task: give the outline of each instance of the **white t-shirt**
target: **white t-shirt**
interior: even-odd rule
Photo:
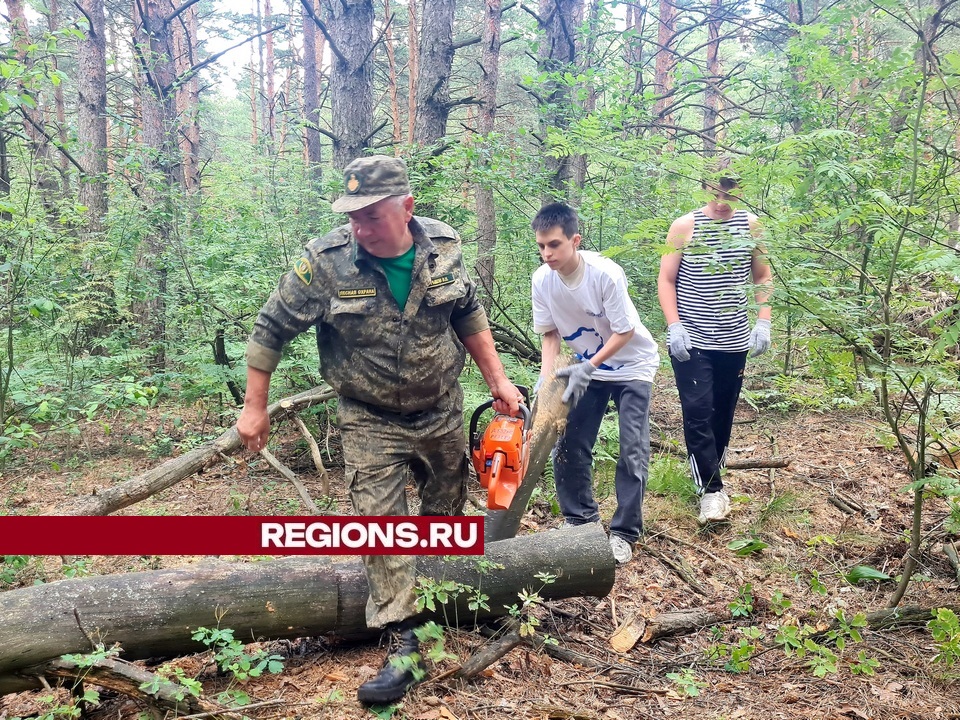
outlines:
[[[536,332],[541,334],[556,330],[573,351],[587,360],[594,356],[613,335],[634,330],[634,334],[627,344],[598,367],[592,378],[603,381],[653,380],[659,364],[657,345],[641,321],[628,293],[625,273],[619,265],[596,252],[580,251],[584,270],[582,280],[574,287],[568,287],[558,272],[543,264],[534,273],[532,279],[533,324]]]

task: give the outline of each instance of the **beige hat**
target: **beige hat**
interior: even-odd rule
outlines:
[[[391,196],[409,195],[411,191],[405,163],[402,159],[381,155],[375,155],[358,158],[349,163],[344,170],[344,186],[346,194],[337,199],[331,207],[334,212],[349,213],[363,208]]]

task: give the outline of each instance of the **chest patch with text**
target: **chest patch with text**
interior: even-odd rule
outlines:
[[[338,292],[338,297],[342,299],[356,298],[373,297],[377,296],[377,290],[374,286],[369,288],[354,288],[340,289]]]
[[[450,273],[431,279],[428,287],[432,288],[449,284],[453,283],[456,279],[454,273]]]

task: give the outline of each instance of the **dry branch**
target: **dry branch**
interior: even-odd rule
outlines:
[[[322,492],[324,496],[329,496],[330,492],[330,479],[329,474],[323,462],[321,454],[318,445],[316,441],[304,422],[298,415],[294,414],[293,419],[305,440],[308,444],[315,467],[322,481]]]
[[[311,498],[305,486],[299,479],[296,474],[282,463],[271,453],[264,447],[259,453],[267,462],[272,467],[279,472],[282,476],[293,484],[305,505],[310,515],[316,516],[323,514]]]
[[[241,447],[241,442],[235,427],[231,427],[217,439],[147,471],[118,485],[97,490],[91,495],[72,499],[48,514],[59,515],[107,515],[141,501],[174,485],[204,468],[213,459],[232,452]],[[268,409],[269,418],[274,419],[335,397],[334,391],[327,386],[320,386],[270,405]]]
[[[675,560],[649,546],[648,544],[642,542],[638,544],[642,547],[644,551],[650,554],[674,572],[697,593],[705,597],[712,597],[712,593],[701,585],[693,576],[693,571],[685,561],[677,555]]]

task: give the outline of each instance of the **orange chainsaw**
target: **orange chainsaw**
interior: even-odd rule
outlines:
[[[474,411],[470,424],[470,446],[472,459],[481,487],[488,490],[487,509],[505,510],[509,507],[526,472],[529,459],[529,442],[531,426],[531,414],[528,408],[529,394],[525,387],[518,387],[527,402],[520,402],[521,417],[515,417],[496,413],[487,426],[482,436],[477,435],[478,425],[481,415],[493,405],[493,400],[486,401]]]

